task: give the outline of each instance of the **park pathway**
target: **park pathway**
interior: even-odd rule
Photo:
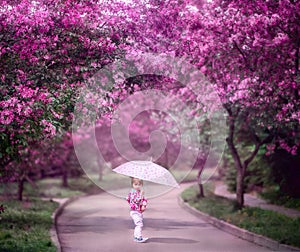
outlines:
[[[133,224],[130,218],[127,202],[106,193],[79,198],[66,206],[57,221],[58,236],[62,247],[62,252],[155,252],[198,252],[202,251],[223,252],[230,252],[237,251],[250,252],[271,251],[271,250],[241,239],[220,230],[208,223],[204,220],[191,214],[179,206],[177,198],[181,191],[189,185],[181,185],[181,189],[175,189],[159,197],[149,200],[149,206],[147,210],[144,214],[144,228],[143,235],[150,238],[146,243],[137,243],[133,242]]]

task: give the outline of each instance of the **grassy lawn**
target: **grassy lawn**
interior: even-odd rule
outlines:
[[[68,180],[69,186],[63,188],[62,183],[60,178],[49,178],[41,180],[36,182],[36,186],[34,187],[28,183],[25,183],[24,190],[24,198],[38,198],[42,197],[49,198],[67,198],[78,195],[96,193],[102,190],[97,186],[89,179],[85,175],[77,178],[71,178]],[[17,184],[13,183],[9,183],[11,184],[0,185],[0,194],[10,198],[14,197],[17,193]]]
[[[73,178],[69,180],[69,187],[65,188],[61,186],[61,179],[57,178],[40,180],[36,183],[36,187],[33,188],[30,184],[25,184],[24,197],[24,201],[21,202],[16,199],[17,185],[12,183],[10,184],[0,185],[0,205],[2,204],[5,208],[5,212],[0,214],[0,252],[40,252],[55,252],[57,247],[52,243],[49,231],[53,222],[51,216],[54,211],[58,207],[58,203],[56,203],[51,200],[42,200],[42,198],[63,198],[86,194],[101,192],[101,190],[92,182],[84,176],[79,178]]]
[[[206,182],[205,187],[205,198],[198,199],[197,196],[198,192],[198,188],[193,186],[194,187],[189,188],[182,193],[182,197],[184,201],[189,203],[193,207],[205,213],[250,231],[254,233],[262,235],[278,241],[282,243],[295,246],[300,248],[300,218],[294,219],[272,211],[253,207],[246,207],[241,210],[238,209],[235,201],[212,194],[212,184]]]
[[[275,204],[287,207],[288,208],[292,208],[300,211],[300,198],[294,199],[296,198],[292,198],[282,193],[279,187],[280,186],[274,186],[264,190],[261,194],[260,192],[260,196],[272,204]]]
[[[180,170],[172,171],[173,176],[175,177],[177,181],[186,182],[192,182],[197,181],[198,170],[197,169],[193,169],[191,170]],[[202,172],[202,176],[201,174],[202,181],[205,181],[210,179],[217,175],[214,169],[206,169]]]
[[[5,212],[0,214],[0,251],[2,252],[7,251],[12,252],[31,252],[35,251],[52,252],[56,252],[56,247],[51,241],[49,230],[50,230],[52,223],[51,216],[54,210],[58,207],[57,203],[50,201],[44,201],[36,199],[33,200],[20,202],[15,200],[10,200],[1,200],[1,204],[3,204],[5,208]]]

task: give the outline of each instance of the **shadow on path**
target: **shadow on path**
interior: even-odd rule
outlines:
[[[183,244],[198,243],[199,241],[189,239],[177,238],[167,238],[159,237],[155,237],[153,238],[149,238],[146,243],[159,243],[176,244]]]
[[[184,221],[179,221],[171,220],[159,218],[146,218],[145,217],[144,222],[145,227],[149,228],[160,229],[168,230],[173,229],[180,229],[184,228],[185,229],[188,227],[208,227],[211,225],[207,223],[192,222]]]
[[[58,224],[58,229],[60,233],[70,233],[83,232],[106,233],[112,233],[116,230],[121,229],[125,230],[128,229],[133,229],[134,225],[132,221],[128,215],[128,218],[120,217],[92,216],[85,217],[85,214],[82,218],[74,219],[68,222]],[[185,229],[189,227],[195,227],[202,228],[209,227],[210,225],[206,223],[191,222],[185,221],[178,221],[170,220],[159,218],[145,218],[144,223],[145,227],[150,228],[157,230],[168,230]]]

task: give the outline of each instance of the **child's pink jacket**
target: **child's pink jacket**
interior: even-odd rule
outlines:
[[[130,206],[131,210],[135,211],[142,212],[141,209],[142,206],[146,206],[147,204],[147,199],[142,196],[141,196],[140,192],[132,188],[128,195],[126,199]]]

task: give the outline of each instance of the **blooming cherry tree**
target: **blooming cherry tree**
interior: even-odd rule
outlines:
[[[14,160],[22,161],[23,150],[47,137],[52,137],[56,134],[62,134],[65,130],[69,130],[73,118],[72,113],[78,89],[86,78],[105,65],[112,61],[116,54],[120,54],[122,42],[117,29],[103,7],[96,2],[90,1],[36,1],[24,0],[16,2],[2,0],[0,4],[0,66],[0,135],[1,141],[0,152],[1,166],[0,170],[1,180],[5,173],[2,167],[6,167]]]
[[[149,51],[156,53],[163,53],[187,58],[201,70],[214,86],[228,115],[228,132],[227,143],[234,160],[237,171],[237,201],[243,207],[243,182],[248,166],[262,147],[266,146],[268,153],[273,151],[275,147],[284,149],[295,156],[300,145],[299,132],[299,107],[299,61],[300,33],[299,18],[300,6],[299,2],[286,0],[276,1],[213,1],[197,6],[192,2],[186,1],[171,1],[150,1],[145,2],[133,1],[135,11],[128,24],[130,31],[131,45],[135,45],[133,50]],[[243,131],[254,146],[248,156],[242,158],[238,149],[238,134]],[[186,101],[192,100],[197,103],[197,97],[192,98],[187,91]],[[199,106],[198,113],[203,113]]]
[[[215,1],[206,5],[205,9],[196,13],[191,17],[187,17],[189,21],[189,29],[186,35],[186,40],[184,44],[189,46],[193,60],[203,72],[214,84],[228,114],[228,136],[227,140],[229,149],[233,157],[237,171],[237,200],[241,207],[244,203],[243,192],[243,181],[248,166],[262,146],[266,144],[269,151],[273,150],[276,145],[286,150],[292,154],[296,154],[300,144],[299,133],[299,92],[300,88],[299,79],[299,37],[300,27],[298,23],[300,6],[298,1],[258,1],[254,2],[248,1]],[[252,140],[254,146],[248,157],[242,159],[237,146],[238,140],[237,135],[242,130],[247,133],[248,138]]]

